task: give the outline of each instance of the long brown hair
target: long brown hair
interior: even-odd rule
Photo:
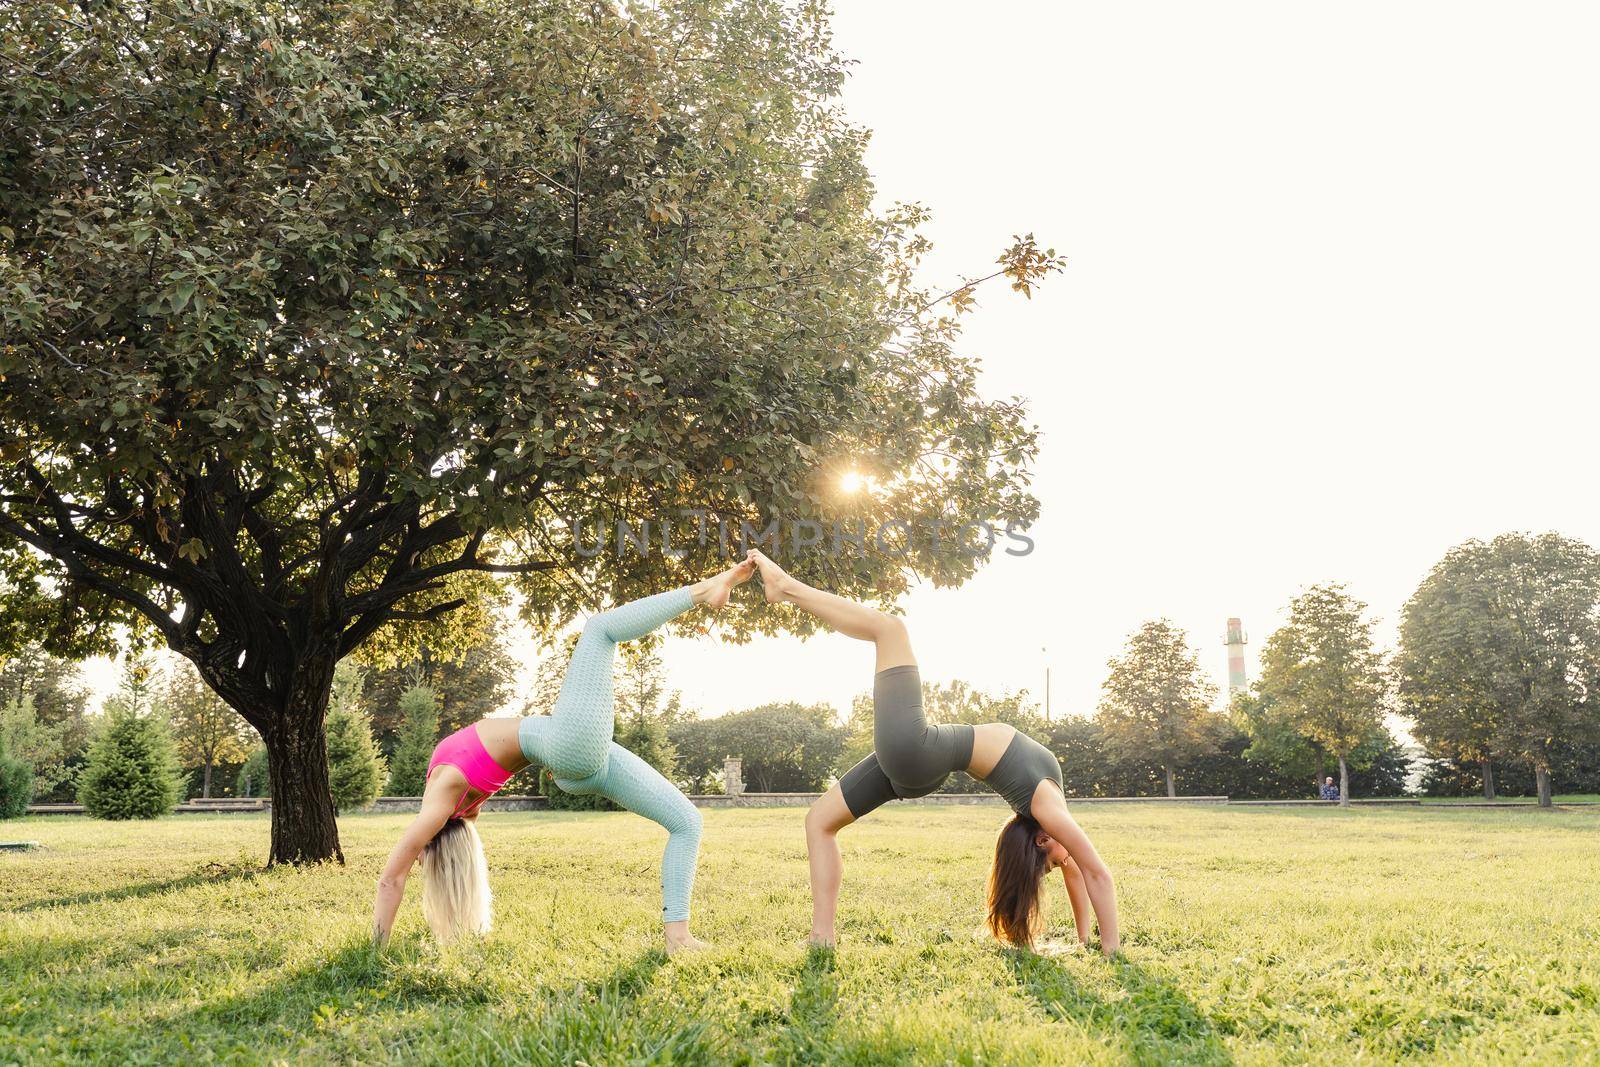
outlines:
[[[988,886],[988,928],[994,937],[1013,945],[1032,948],[1042,915],[1041,885],[1048,861],[1045,853],[1035,842],[1041,826],[1031,817],[1017,813],[1002,829],[997,840]]]

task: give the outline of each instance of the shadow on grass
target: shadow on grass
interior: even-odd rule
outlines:
[[[668,957],[655,949],[623,962],[605,976],[560,989],[530,990],[526,1001],[506,1002],[503,983],[484,981],[478,969],[414,954],[421,944],[402,947],[392,955],[379,954],[363,940],[354,940],[332,954],[227,999],[207,1004],[191,1013],[190,1024],[289,1036],[285,1051],[323,1025],[358,1017],[378,1006],[397,1017],[373,1024],[368,1034],[380,1042],[399,1041],[424,1060],[433,1050],[472,1047],[474,1063],[629,1063],[714,1064],[722,1061],[721,1050],[705,1023],[642,1002]]]
[[[1210,1021],[1175,984],[1123,959],[1107,962],[1126,997],[1102,997],[1083,988],[1060,962],[1023,950],[1004,950],[1007,963],[1021,989],[1053,1017],[1075,1022],[1091,1034],[1116,1037],[1135,1064],[1176,1064],[1231,1065],[1234,1061]]]
[[[259,1027],[266,1024],[304,1021],[330,1005],[335,1008],[359,997],[407,1005],[418,1003],[468,1003],[485,1001],[487,995],[478,987],[464,989],[445,974],[411,968],[396,969],[366,941],[353,939],[331,955],[304,965],[261,974],[263,981],[252,982],[246,991],[201,1005],[191,1013],[195,1021],[232,1027],[243,1025]]]
[[[491,1061],[513,1063],[640,1063],[685,1065],[709,1065],[727,1062],[722,1042],[707,1022],[684,1013],[681,1004],[652,1005],[645,999],[657,973],[669,962],[665,953],[656,948],[616,967],[610,974],[567,991],[548,993],[531,1026],[497,1027],[483,1042],[494,1051]]]
[[[657,972],[668,963],[668,957],[664,950],[657,948],[644,951],[635,959],[621,963],[603,978],[586,983],[584,987],[590,995],[599,998],[616,998],[629,1001],[636,999],[646,991]]]
[[[244,880],[249,880],[262,873],[263,868],[252,866],[234,866],[216,863],[208,863],[190,874],[165,880],[140,883],[111,889],[98,890],[62,897],[37,900],[11,909],[17,912],[28,912],[52,908],[130,900],[177,891],[209,883]]]
[[[782,1032],[780,1062],[807,1063],[821,1062],[830,1058],[837,1012],[838,990],[837,959],[835,949],[812,945],[808,947],[803,961],[796,975]]]

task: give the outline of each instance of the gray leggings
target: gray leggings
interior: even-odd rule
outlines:
[[[952,771],[965,769],[971,762],[974,739],[973,726],[966,724],[931,725],[927,722],[922,703],[920,673],[914,664],[879,671],[874,680],[874,752],[850,769],[839,781],[844,800],[856,820],[890,800],[919,798],[938,790]]]

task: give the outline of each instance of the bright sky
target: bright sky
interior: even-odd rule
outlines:
[[[884,201],[916,199],[934,208],[935,277],[984,272],[1013,233],[1032,231],[1071,260],[1030,302],[1000,287],[982,292],[964,347],[985,359],[987,392],[1026,395],[1044,438],[1034,486],[1044,506],[1031,557],[1000,557],[962,590],[920,590],[905,605],[925,678],[1041,693],[1048,665],[1056,714],[1092,712],[1108,659],[1142,621],[1164,615],[1188,631],[1220,688],[1225,686],[1224,620],[1244,618],[1249,665],[1289,599],[1311,582],[1341,580],[1370,605],[1388,642],[1404,600],[1445,549],[1466,538],[1550,528],[1600,545],[1600,496],[1593,490],[1600,345],[1600,144],[1594,136],[1600,69],[1592,60],[1600,13],[1592,3],[1371,2],[1003,2],[987,4],[837,0],[836,44],[858,63],[844,98],[852,118],[876,131],[869,161]],[[871,653],[856,641],[772,639],[741,647],[672,640],[663,655],[686,700],[711,715],[776,700],[847,702],[870,685]]]
[[[844,96],[852,118],[876,131],[868,161],[884,199],[918,199],[934,209],[941,275],[982,271],[1014,233],[1031,231],[1069,256],[1069,268],[1029,301],[1000,288],[985,293],[967,331],[967,350],[984,358],[989,391],[1027,396],[1044,438],[1035,484],[1044,508],[1033,556],[997,559],[964,589],[920,592],[906,606],[924,677],[1040,692],[1049,665],[1055,711],[1091,712],[1110,656],[1143,620],[1165,615],[1183,627],[1224,688],[1226,618],[1245,620],[1249,665],[1289,599],[1310,582],[1344,580],[1380,619],[1385,642],[1416,583],[1451,544],[1515,529],[1555,529],[1600,545],[1600,496],[1593,491],[1600,345],[1600,143],[1594,138],[1600,71],[1593,59],[1600,9],[1585,3],[1359,2],[1338,4],[1018,2],[982,4],[839,0],[836,43],[859,63]],[[688,700],[714,713],[777,699],[847,701],[870,683],[871,656],[854,642],[839,638],[728,649],[679,641],[665,656]]]

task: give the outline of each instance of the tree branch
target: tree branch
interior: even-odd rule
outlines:
[[[174,650],[180,650],[184,635],[170,615],[146,595],[93,570],[82,556],[66,548],[62,538],[47,532],[37,531],[0,514],[0,528],[60,562],[74,581],[131,606],[151,621],[163,635]]]

